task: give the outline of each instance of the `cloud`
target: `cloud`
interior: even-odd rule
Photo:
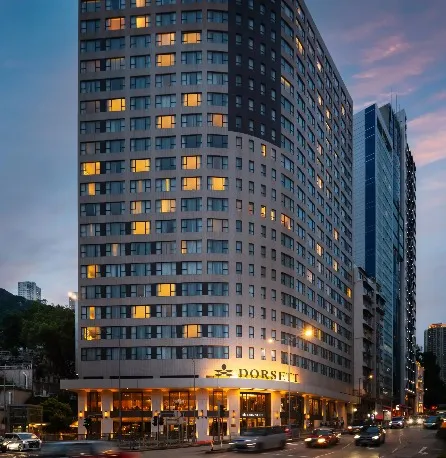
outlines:
[[[411,47],[411,44],[401,35],[391,35],[380,40],[376,42],[374,46],[365,50],[363,60],[364,64],[372,64],[408,51]]]
[[[395,18],[389,15],[384,15],[386,16],[376,18],[376,19],[361,24],[356,27],[350,28],[346,30],[341,34],[341,38],[344,42],[349,43],[355,43],[367,40],[372,37],[377,36],[378,33],[384,29],[395,25]]]
[[[437,161],[446,159],[446,131],[444,127],[446,124],[446,109],[442,109],[437,111],[426,113],[408,122],[408,131],[410,147],[414,156],[417,167],[422,167]]]

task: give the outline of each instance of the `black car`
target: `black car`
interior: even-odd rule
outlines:
[[[369,426],[364,428],[360,433],[354,436],[356,446],[360,446],[373,445],[379,446],[385,442],[385,431],[381,428],[377,426]]]
[[[352,424],[347,426],[347,430],[349,434],[356,434],[361,432],[362,430],[366,425],[366,423],[362,420],[356,420],[358,421],[353,421]]]

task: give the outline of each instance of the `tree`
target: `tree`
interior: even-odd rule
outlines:
[[[41,404],[43,409],[43,418],[44,422],[49,424],[45,428],[46,432],[55,433],[68,431],[71,424],[73,420],[73,413],[71,409],[69,404],[58,401],[56,398],[49,398]]]

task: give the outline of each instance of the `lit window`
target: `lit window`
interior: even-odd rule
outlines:
[[[175,53],[172,53],[168,54],[157,54],[156,57],[156,66],[159,67],[166,67],[175,65]]]
[[[223,114],[210,113],[209,115],[208,113],[208,126],[219,127],[227,127],[227,115]]]
[[[187,338],[195,338],[199,337],[199,326],[197,325],[186,325],[185,328],[186,328],[185,330]]]
[[[83,333],[83,339],[86,340],[100,340],[101,336],[100,329],[100,327],[86,327],[88,328],[83,328],[84,332]]]
[[[202,94],[200,93],[184,93],[186,94],[182,94],[182,102],[183,106],[200,106],[201,104]]]
[[[131,171],[134,173],[142,172],[146,172],[150,171],[150,159],[135,159],[131,160]]]
[[[100,174],[100,162],[93,162],[89,163],[82,163],[81,166],[81,174],[84,175],[93,175]]]
[[[157,46],[167,46],[174,45],[176,40],[175,38],[175,34],[176,33],[173,32],[169,33],[160,33],[156,35],[156,42]]]
[[[146,307],[144,306],[133,306],[132,309],[132,318],[139,319],[147,318],[146,317]]]
[[[95,308],[94,306],[90,306],[89,308],[88,306],[88,315],[90,320],[94,320],[95,318]]]
[[[150,222],[148,221],[134,221],[136,222],[132,222],[132,234],[137,235],[145,235],[150,234]]]
[[[125,28],[125,18],[123,17],[119,17],[115,18],[112,18],[106,19],[106,25],[105,23],[106,30],[120,30]]]
[[[319,256],[323,256],[323,251],[324,253],[323,247],[318,243],[317,242],[316,249],[317,253]]]
[[[338,241],[339,239],[339,232],[335,229],[334,228],[333,233],[334,239]]]
[[[182,43],[185,44],[190,44],[201,43],[201,32],[183,32],[182,35]]]
[[[202,189],[201,188],[201,177],[186,177],[182,178],[182,190],[189,191],[193,191]]]
[[[108,106],[107,108],[109,112],[120,111],[125,111],[126,105],[125,98],[120,98],[118,99],[111,99],[106,102],[108,102]]]
[[[261,206],[260,214],[262,218],[265,218],[266,216],[266,211],[267,213],[266,206],[262,205]]]
[[[150,0],[132,0],[131,3],[131,7],[141,7],[150,6]]]
[[[183,156],[182,159],[182,169],[185,170],[193,170],[200,169],[201,167],[201,156]]]
[[[264,157],[266,157],[266,146],[265,144],[261,144],[261,155]]]
[[[94,183],[88,183],[87,191],[87,195],[91,195],[89,196],[95,195],[96,188],[96,184]]]
[[[352,291],[351,289],[347,287],[346,290],[347,297],[351,298],[352,296]]]
[[[271,221],[276,221],[276,210],[272,209],[270,213]]]
[[[175,296],[176,290],[176,284],[157,284],[157,296]]]
[[[176,116],[174,115],[167,115],[165,116],[157,116],[156,119],[156,128],[165,129],[174,128],[176,123]]]
[[[222,191],[227,189],[228,183],[228,179],[225,177],[208,177],[208,188],[209,190],[218,191]]]
[[[323,181],[318,175],[317,178],[317,184],[320,189],[322,189],[324,185]]]
[[[339,271],[339,263],[337,261],[333,260],[333,268],[335,271]]]
[[[281,214],[281,224],[288,229],[291,230],[292,221],[290,217],[284,214]]]
[[[142,212],[142,201],[133,201],[131,204],[131,214],[141,214]]]
[[[150,26],[150,16],[148,15],[143,15],[139,16],[132,16],[131,19],[131,28],[146,28]]]
[[[97,275],[99,268],[99,266],[97,265],[88,265],[87,268],[87,278],[95,278],[99,275]]]
[[[162,199],[156,201],[156,211],[160,213],[171,213],[176,211],[176,200],[174,199]]]

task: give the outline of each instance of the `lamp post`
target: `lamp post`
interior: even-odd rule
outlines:
[[[362,404],[361,399],[362,401],[361,394],[362,393],[361,386],[361,381],[370,380],[374,379],[373,378],[373,374],[370,374],[366,377],[359,377],[358,380],[358,406]]]
[[[288,426],[291,433],[291,338],[286,339],[281,339],[280,344],[287,344],[287,350],[288,358],[287,356],[288,368]],[[311,329],[304,329],[301,336],[312,337],[313,333]],[[268,342],[272,343],[276,341],[275,339],[269,339]],[[295,340],[297,336],[294,336]]]

